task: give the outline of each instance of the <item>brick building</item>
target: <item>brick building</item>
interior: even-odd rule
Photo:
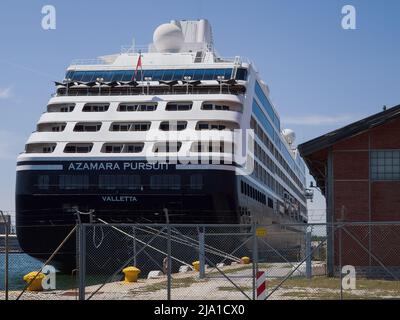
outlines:
[[[332,224],[328,231],[328,271],[331,275],[337,266],[349,264],[364,270],[383,270],[387,273],[400,269],[400,223],[395,223],[400,221],[400,105],[381,112],[309,141],[299,146],[300,152],[309,167],[310,172],[326,199],[327,213],[327,223]],[[343,222],[344,228],[336,227]]]

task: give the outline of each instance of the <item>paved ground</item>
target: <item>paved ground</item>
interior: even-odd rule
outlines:
[[[202,280],[198,278],[198,273],[193,271],[186,273],[173,275],[172,286],[172,299],[217,300],[234,300],[249,299],[253,298],[252,287],[252,276],[253,270],[251,265],[234,265],[221,268],[224,274],[213,268],[206,269],[207,278]],[[159,278],[150,280],[140,279],[135,283],[127,283],[119,281],[108,283],[103,286],[95,285],[86,287],[86,297],[94,300],[105,299],[165,300],[167,296],[167,278],[163,276]],[[321,276],[308,280],[303,277],[304,268],[302,265],[285,284],[271,296],[271,299],[340,299],[340,288],[338,279]],[[344,298],[400,298],[400,283],[395,281],[385,281],[362,280],[357,289],[350,292],[345,292]],[[294,269],[290,263],[278,263],[276,264],[260,264],[260,270],[265,270],[268,276],[267,285],[269,292],[279,284],[286,275]],[[58,290],[43,292],[25,292],[21,299],[63,299],[72,300],[77,299],[78,291],[75,289],[63,291]],[[18,296],[19,292],[10,292],[10,299],[14,299]],[[325,267],[317,263],[313,265],[313,269],[318,270]],[[4,299],[4,293],[0,291],[0,299]]]

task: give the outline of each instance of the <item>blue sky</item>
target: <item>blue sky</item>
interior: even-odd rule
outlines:
[[[283,125],[296,131],[299,143],[381,110],[383,105],[392,106],[400,103],[400,83],[398,79],[400,68],[400,18],[400,1],[357,0],[339,1],[306,0],[302,1],[280,0],[215,1],[207,0],[188,1],[174,0],[131,1],[125,0],[103,1],[42,1],[2,0],[0,4],[0,177],[0,209],[14,210],[15,159],[45,108],[50,95],[54,92],[53,80],[62,80],[65,69],[74,58],[94,58],[100,55],[118,52],[121,45],[130,44],[135,37],[137,44],[146,44],[152,41],[152,33],[156,26],[172,19],[190,19],[207,18],[212,23],[216,48],[224,56],[242,55],[254,61],[271,90],[271,96],[281,116]],[[357,13],[357,30],[342,30],[341,25],[341,8],[347,4],[354,5]],[[46,31],[41,28],[41,7],[48,4],[56,6],[57,29]],[[318,196],[311,209],[323,209],[323,200]]]

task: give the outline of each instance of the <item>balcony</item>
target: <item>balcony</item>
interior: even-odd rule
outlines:
[[[85,83],[81,82],[57,83],[57,92],[52,96],[112,96],[147,95],[155,96],[160,95],[200,95],[217,94],[240,95],[244,95],[246,91],[246,85],[235,80],[221,80],[213,85],[211,80],[204,84],[200,81],[189,81],[181,83],[176,81],[143,82],[139,83],[135,81],[125,82]]]

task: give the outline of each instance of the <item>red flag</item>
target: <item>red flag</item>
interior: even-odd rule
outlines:
[[[136,80],[137,73],[139,68],[140,67],[142,71],[142,67],[141,54],[139,54],[139,58],[138,59],[137,64],[134,75],[134,80]]]

